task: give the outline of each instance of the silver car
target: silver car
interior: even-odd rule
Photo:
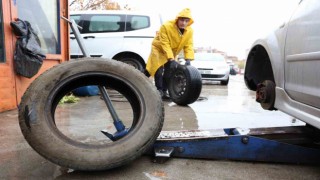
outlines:
[[[203,80],[221,81],[221,85],[228,85],[229,81],[229,78],[230,68],[225,59],[222,55],[218,53],[214,53],[198,52],[199,53],[195,53],[195,57],[194,61],[191,62],[191,65],[197,68],[201,74]]]
[[[278,109],[299,119],[314,127],[320,129],[320,12],[320,0],[302,0],[291,16],[290,20],[265,38],[256,40],[248,54],[244,76],[247,87],[252,90],[256,91],[256,99],[264,109],[271,110]]]

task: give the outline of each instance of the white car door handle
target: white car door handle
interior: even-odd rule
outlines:
[[[84,39],[93,38],[95,38],[95,36],[85,36]]]

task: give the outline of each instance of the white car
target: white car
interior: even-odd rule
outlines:
[[[203,80],[221,81],[221,85],[228,85],[229,81],[229,78],[230,68],[225,59],[222,55],[218,53],[214,53],[198,52],[199,53],[195,53],[195,56],[194,61],[191,61],[191,65],[197,68],[201,74]]]
[[[320,0],[302,0],[292,15],[289,21],[270,34],[265,38],[256,40],[248,54],[244,76],[247,87],[252,90],[256,91],[257,100],[264,109],[273,110],[278,109],[299,119],[314,127],[320,129],[320,22]]]
[[[110,10],[106,10],[104,11],[83,11],[71,12],[70,17],[83,29],[79,29],[84,41],[85,46],[91,57],[101,57],[115,59],[132,65],[143,72],[149,55],[150,54],[152,41],[160,27],[162,23],[161,16],[155,13],[136,11]],[[71,58],[75,58],[84,57],[73,35],[71,33],[70,38]]]

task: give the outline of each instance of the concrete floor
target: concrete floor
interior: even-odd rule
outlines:
[[[129,164],[112,170],[99,172],[87,172],[75,171],[58,166],[48,161],[36,153],[27,143],[22,136],[18,123],[18,115],[16,110],[5,112],[0,114],[0,179],[138,179],[136,180],[149,179],[153,180],[162,179],[320,179],[320,166],[265,163],[213,160],[183,159],[173,158],[162,164],[153,163],[151,156],[143,156]],[[244,128],[290,126],[303,125],[304,123],[278,111],[271,112],[262,110],[254,100],[254,93],[247,90],[242,80],[243,76],[232,76],[228,86],[222,86],[216,83],[205,83],[201,94],[202,100],[194,103],[186,107],[180,107],[171,102],[165,101],[165,121],[163,130],[187,130],[198,129],[202,130],[239,127]],[[78,103],[59,106],[56,115],[57,125],[63,133],[81,141],[83,137],[99,140],[99,139],[106,138],[99,133],[92,133],[101,130],[99,125],[104,122],[109,115],[100,110],[104,108],[103,103],[98,97],[81,98]],[[114,103],[118,113],[125,123],[130,123],[130,118],[132,113],[129,106],[120,99],[117,99]],[[91,127],[86,126],[86,132],[81,131],[85,122],[84,120],[79,122],[79,116],[91,120]],[[81,114],[71,110],[73,109],[82,108]],[[77,124],[77,127],[70,126]],[[106,128],[112,129],[112,126]]]

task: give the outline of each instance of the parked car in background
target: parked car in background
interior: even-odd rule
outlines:
[[[292,15],[289,21],[287,22],[265,38],[256,40],[249,52],[247,59],[244,76],[245,82],[248,88],[256,92],[257,102],[259,102],[264,109],[271,110],[278,109],[299,119],[314,127],[320,129],[320,22],[320,0],[302,0]]]
[[[201,74],[203,80],[221,81],[221,85],[228,85],[229,81],[229,78],[230,68],[225,59],[221,54],[217,53],[213,53],[199,52],[200,53],[195,53],[195,57],[194,61],[191,62],[191,65],[197,68]]]
[[[230,63],[229,65],[230,69],[230,75],[234,75],[238,74],[238,70],[235,64],[234,63]]]
[[[83,29],[79,29],[84,41],[84,43],[90,56],[95,57],[101,57],[115,59],[129,64],[142,71],[144,70],[149,54],[150,54],[152,41],[156,34],[162,23],[161,16],[158,14],[146,12],[127,11],[117,10],[106,10],[104,11],[83,11],[71,12],[70,17]],[[70,38],[71,58],[75,58],[84,57],[73,35],[71,33]]]

